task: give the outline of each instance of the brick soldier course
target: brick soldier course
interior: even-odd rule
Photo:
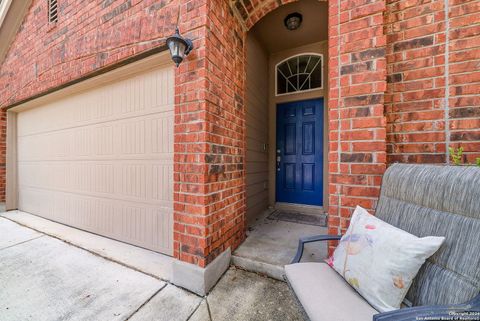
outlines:
[[[33,0],[0,68],[1,139],[0,144],[0,198],[5,199],[6,109],[43,94],[58,89],[152,50],[164,50],[165,38],[174,33],[177,22],[182,33],[193,40],[195,48],[175,72],[174,177],[174,256],[182,261],[205,267],[228,248],[235,249],[245,238],[246,183],[245,154],[246,150],[245,81],[246,37],[248,32],[260,19],[280,6],[295,1],[277,0],[160,0],[109,0],[84,2],[69,0],[59,1],[59,22],[51,25],[46,19],[47,1]],[[328,225],[330,234],[345,232],[353,208],[358,204],[370,210],[375,210],[383,172],[389,164],[395,162],[449,163],[448,146],[463,146],[466,152],[464,161],[473,162],[480,154],[480,1],[454,0],[328,0],[329,17],[328,134],[329,141],[328,164]]]

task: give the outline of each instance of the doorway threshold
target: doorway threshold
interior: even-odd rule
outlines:
[[[319,226],[326,227],[327,225],[327,219],[326,215],[317,215],[307,214],[282,210],[277,209],[268,216],[268,219],[273,220],[289,222],[297,223],[302,224]]]
[[[300,213],[310,215],[326,215],[323,206],[307,205],[303,204],[289,203],[280,202],[276,202],[275,205],[275,209],[284,211]]]

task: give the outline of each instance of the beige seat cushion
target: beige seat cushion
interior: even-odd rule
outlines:
[[[371,321],[374,314],[379,313],[365,301],[342,277],[325,263],[299,263],[285,266],[286,275],[295,293],[305,310],[311,321]]]

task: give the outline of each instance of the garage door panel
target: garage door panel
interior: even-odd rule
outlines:
[[[22,136],[18,135],[18,152],[21,157],[21,161],[46,161],[63,160],[106,159],[113,157],[117,159],[156,159],[164,154],[162,158],[173,160],[173,112],[149,115],[99,124],[89,125],[77,128],[64,129],[53,132],[40,133]],[[26,126],[20,120],[20,126]]]
[[[40,110],[36,108],[18,114],[18,121],[31,122],[28,127],[18,128],[18,135],[21,136],[43,132],[88,125],[93,123],[108,122],[119,119],[125,119],[155,113],[172,112],[174,103],[173,86],[173,69],[168,68],[153,71],[109,85],[71,96],[44,106]],[[138,85],[136,79],[141,79]]]
[[[48,217],[52,212],[53,214],[54,195],[47,190],[42,190],[29,188],[21,189],[23,190],[19,193],[18,202],[19,209],[28,212],[36,214],[43,217]]]
[[[109,199],[69,193],[58,191],[41,190],[27,187],[23,191],[22,195],[19,199],[19,204],[23,210],[47,218],[75,227],[140,246],[149,244],[157,250],[166,253],[171,251],[170,246],[164,246],[172,239],[171,229],[173,213],[172,209],[141,203],[135,204],[134,202]]]
[[[17,116],[17,145],[19,200],[19,209],[72,226],[172,255],[173,199],[173,71],[169,68],[156,70],[53,102],[39,107],[21,112]]]
[[[161,164],[161,159],[157,162],[149,161],[140,162],[125,161],[114,163],[97,161],[67,162],[39,162],[19,164],[19,172],[23,173],[19,177],[19,186],[41,190],[56,191],[74,193],[82,195],[109,198],[116,200],[128,200],[133,202],[150,203],[164,207],[173,208],[173,194],[171,184],[173,180],[173,167],[171,163]]]

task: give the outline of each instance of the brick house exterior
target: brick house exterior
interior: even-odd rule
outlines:
[[[153,52],[165,50],[165,38],[173,34],[178,15],[180,32],[194,41],[195,49],[175,72],[174,182],[174,256],[182,261],[205,267],[228,248],[234,249],[244,240],[246,227],[245,158],[246,149],[245,88],[246,37],[249,30],[269,13],[293,0],[125,0],[83,1],[59,0],[59,21],[55,24],[47,23],[47,1],[33,0],[16,35],[0,68],[1,141],[0,198],[5,200],[6,146],[6,110],[31,99],[39,97]],[[330,233],[337,234],[347,228],[352,210],[357,204],[374,211],[383,173],[388,165],[395,162],[430,163],[449,163],[448,146],[464,146],[464,161],[472,163],[480,154],[480,1],[455,0],[328,0],[328,139],[328,227]]]

